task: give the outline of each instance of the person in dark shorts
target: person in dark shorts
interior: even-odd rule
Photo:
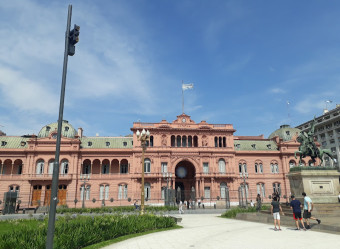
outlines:
[[[291,197],[292,201],[290,202],[290,206],[293,211],[293,217],[295,221],[296,227],[297,227],[296,230],[300,230],[299,222],[298,221],[300,220],[302,226],[304,231],[306,231],[306,229],[302,220],[301,213],[301,207],[302,205],[300,201],[295,199],[295,197],[293,194]]]
[[[311,198],[307,196],[305,192],[303,192],[302,195],[304,198],[304,210],[303,217],[306,222],[307,226],[306,228],[309,229],[311,228],[310,225],[309,219],[312,219],[317,221],[319,225],[321,222],[321,220],[314,217],[313,217],[311,213],[313,209],[313,204]]]

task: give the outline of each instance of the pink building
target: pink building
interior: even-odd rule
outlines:
[[[231,124],[209,124],[204,121],[196,123],[187,114],[181,114],[171,123],[164,120],[158,123],[148,123],[136,122],[131,129],[133,135],[122,137],[85,137],[81,128],[76,131],[68,121],[63,121],[60,158],[59,190],[58,194],[59,204],[66,204],[70,207],[81,207],[84,200],[86,207],[130,205],[141,196],[142,148],[136,136],[136,130],[149,130],[151,135],[144,159],[146,205],[164,205],[165,192],[167,187],[178,190],[176,197],[181,200],[200,199],[207,205],[213,205],[218,200],[223,201],[226,197],[226,189],[228,189],[231,204],[237,205],[239,201],[238,190],[245,182],[248,202],[259,193],[265,201],[269,201],[268,196],[275,191],[280,192],[282,197],[290,194],[289,182],[285,174],[298,162],[293,156],[299,145],[295,139],[299,129],[283,126],[271,134],[268,139],[262,136],[234,136],[235,130]],[[53,165],[56,145],[57,123],[53,123],[43,127],[37,136],[12,136],[0,135],[0,196],[9,191],[18,192],[22,207],[48,206],[50,199]]]

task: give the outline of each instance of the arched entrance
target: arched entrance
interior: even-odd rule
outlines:
[[[196,196],[195,181],[196,171],[194,165],[190,162],[185,160],[180,162],[176,165],[175,172],[176,179],[175,179],[176,201],[177,202],[182,201],[182,202],[186,200],[187,201],[192,200],[190,201],[195,201]]]

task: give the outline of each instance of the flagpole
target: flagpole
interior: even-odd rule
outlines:
[[[182,91],[182,114],[184,114],[184,96],[183,83],[183,79],[182,82],[182,87],[181,85]]]

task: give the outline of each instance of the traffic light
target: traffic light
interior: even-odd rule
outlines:
[[[78,26],[75,24],[73,29],[69,32],[69,36],[68,55],[73,56],[75,53],[75,44],[78,43],[79,39],[79,34],[80,26]]]

